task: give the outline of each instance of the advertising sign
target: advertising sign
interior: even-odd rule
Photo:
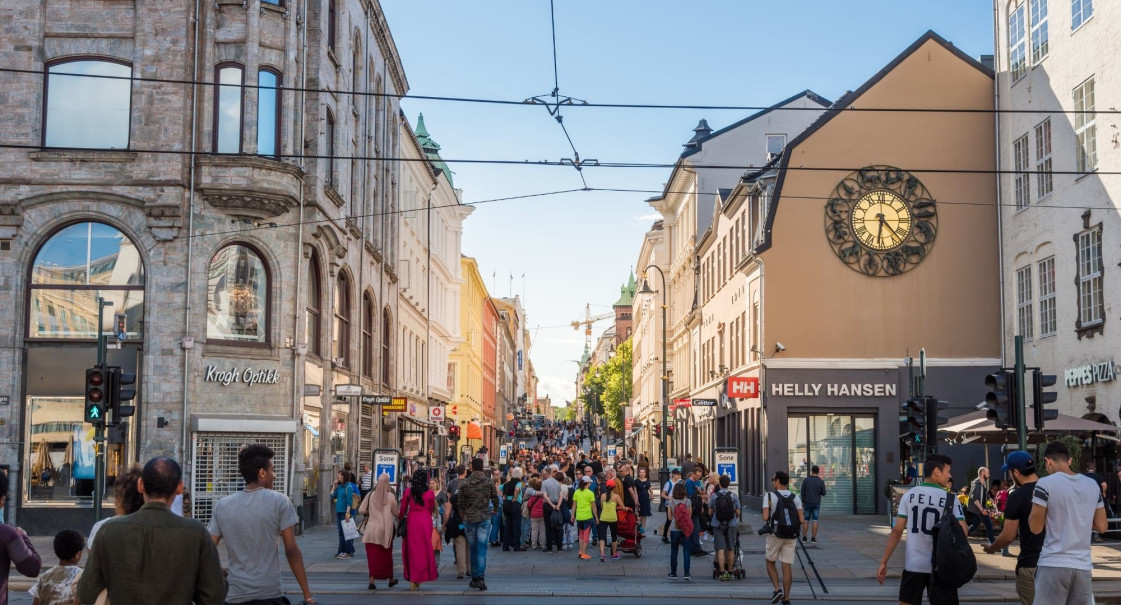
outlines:
[[[504,444],[500,446],[499,455],[499,464],[506,464],[508,456],[508,445]]]
[[[669,407],[670,411],[673,411],[679,408],[684,408],[691,407],[692,403],[691,399],[685,398],[679,399],[674,399]]]
[[[443,422],[445,418],[445,406],[431,406],[428,408],[429,416],[429,421],[434,422]]]
[[[407,397],[392,397],[389,404],[382,407],[383,414],[387,414],[390,412],[405,412],[407,409]]]
[[[634,423],[634,418],[630,417],[625,418],[625,431],[628,433],[632,431]]]
[[[691,405],[697,407],[712,407],[716,406],[717,401],[714,399],[691,399]]]
[[[734,487],[738,485],[738,458],[739,454],[738,450],[731,449],[719,450],[715,452],[715,464],[718,475],[728,475],[730,480],[730,487]],[[732,489],[733,493],[737,490]]]
[[[361,398],[361,403],[365,405],[386,406],[390,405],[392,401],[392,397],[387,395],[363,395]]]
[[[760,397],[759,388],[759,378],[755,377],[730,377],[727,381],[726,389],[728,398],[741,399],[756,399]]]
[[[373,451],[373,476],[375,479],[382,474],[388,474],[390,485],[395,485],[397,481],[400,456],[398,450],[381,449]]]

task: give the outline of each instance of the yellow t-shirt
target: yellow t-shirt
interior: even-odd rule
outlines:
[[[616,510],[616,503],[613,499],[609,498],[602,503],[602,511],[600,515],[600,522],[618,522]]]
[[[577,521],[588,520],[593,518],[593,508],[595,499],[595,495],[593,491],[589,489],[577,489],[572,497],[575,504],[575,517]]]

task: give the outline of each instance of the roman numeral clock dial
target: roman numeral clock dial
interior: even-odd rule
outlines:
[[[825,206],[825,225],[827,239],[838,258],[850,268],[870,276],[891,276],[903,273],[918,265],[929,253],[937,232],[937,214],[935,201],[919,180],[908,172],[889,166],[869,166],[851,174],[838,184]]]

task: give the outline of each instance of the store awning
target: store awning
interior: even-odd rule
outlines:
[[[645,429],[645,425],[640,425],[625,437],[628,439],[633,439],[641,432]]]
[[[946,432],[950,438],[968,442],[997,443],[1014,443],[1016,439],[1016,431],[996,428],[995,421],[987,419],[985,409],[951,418],[945,427],[939,430]],[[1106,423],[1084,419],[1060,413],[1056,419],[1047,421],[1043,433],[1029,430],[1028,441],[1033,442],[1042,441],[1044,437],[1074,433],[1116,435],[1120,427]]]
[[[479,423],[474,421],[470,421],[467,426],[467,432],[466,439],[476,439],[480,440],[483,439],[481,427]]]

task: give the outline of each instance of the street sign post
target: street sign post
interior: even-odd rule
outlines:
[[[725,448],[716,448],[714,461],[718,475],[729,475],[730,483],[729,489],[735,494],[738,490],[739,449],[735,448]]]
[[[390,485],[396,485],[400,460],[400,454],[398,450],[394,449],[376,449],[373,453],[373,463],[374,469],[373,476],[375,479],[382,474],[388,474]]]
[[[607,445],[607,456],[609,461],[614,461],[617,454],[617,445]]]
[[[362,385],[346,384],[340,384],[335,386],[335,394],[340,397],[355,396],[362,396]]]
[[[507,463],[508,455],[508,444],[501,444],[499,452],[499,464],[505,465]]]

